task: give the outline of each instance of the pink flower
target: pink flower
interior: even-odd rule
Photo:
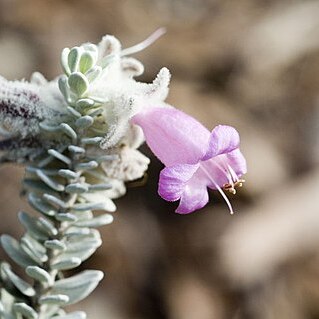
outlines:
[[[232,127],[221,125],[215,127],[211,133],[200,123],[190,116],[174,108],[155,107],[134,116],[132,122],[140,126],[144,133],[147,144],[153,152],[166,167],[160,172],[159,187],[158,192],[161,197],[168,201],[180,201],[176,212],[182,214],[190,213],[205,206],[208,201],[208,193],[207,188],[218,190],[226,201],[231,213],[233,213],[232,207],[223,189],[232,193],[236,193],[235,186],[242,186],[243,181],[239,178],[246,173],[246,161],[239,149],[240,140],[238,132]]]

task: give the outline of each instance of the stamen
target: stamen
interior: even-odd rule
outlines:
[[[230,214],[234,214],[234,212],[231,204],[229,200],[221,188],[216,182],[206,169],[201,165],[200,167],[207,176],[211,181],[222,196],[224,199],[230,211]]]
[[[236,194],[236,188],[235,190],[236,184],[231,184],[227,183],[223,185],[223,189],[234,195]]]
[[[166,33],[166,28],[163,27],[158,29],[153,33],[146,39],[140,43],[137,44],[133,46],[122,50],[121,52],[121,56],[124,56],[134,54],[143,50],[152,44],[157,40],[163,35]]]
[[[228,163],[227,166],[227,167],[233,179],[233,180],[235,183],[239,181],[239,177],[238,176],[233,169]]]
[[[226,178],[227,178],[229,183],[225,185],[230,185],[232,188],[234,185],[233,178],[231,174],[228,169],[221,166],[218,162],[214,160],[210,160],[209,163],[213,163],[221,172],[225,174]]]

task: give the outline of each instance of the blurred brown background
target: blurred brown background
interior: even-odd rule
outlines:
[[[249,170],[245,187],[231,199],[237,214],[230,216],[218,193],[211,194],[211,204],[199,212],[185,216],[173,214],[175,205],[166,203],[157,196],[157,178],[162,165],[153,158],[147,184],[140,187],[129,187],[128,194],[117,202],[118,210],[114,224],[102,230],[104,243],[96,255],[83,266],[106,270],[107,276],[94,294],[81,304],[82,309],[88,311],[89,318],[128,319],[311,319],[319,318],[319,116],[319,1],[293,0],[54,0],[0,0],[0,74],[10,79],[28,78],[35,69],[51,79],[60,73],[59,58],[62,48],[88,41],[97,42],[105,34],[114,34],[127,47],[139,42],[160,26],[167,26],[167,34],[151,47],[135,56],[144,63],[146,71],[140,80],[151,81],[161,66],[167,66],[173,74],[169,102],[198,118],[210,129],[219,123],[234,125],[241,133],[242,149],[248,160]],[[17,222],[16,211],[27,208],[23,199],[17,200],[23,169],[11,166],[0,167],[1,188],[0,199],[1,215],[0,233],[20,234],[22,230]]]

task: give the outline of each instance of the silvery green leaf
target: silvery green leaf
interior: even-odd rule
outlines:
[[[59,152],[53,149],[49,149],[48,152],[50,155],[54,157],[68,165],[72,164],[71,163],[71,160],[67,157]]]
[[[59,208],[68,208],[68,204],[63,201],[57,197],[49,194],[43,194],[43,199],[49,203]]]
[[[90,231],[92,231],[88,228],[84,228],[70,227],[65,234],[66,238],[69,239],[77,241],[77,240],[81,240],[87,236],[90,235]]]
[[[27,240],[27,241],[32,249],[36,251],[40,254],[46,254],[46,250],[42,244],[38,241],[32,237],[27,233],[22,237],[21,242]]]
[[[71,72],[74,72],[78,70],[79,63],[83,49],[79,47],[73,47],[70,51],[68,55],[68,65]]]
[[[57,176],[58,174],[58,170],[56,169],[45,169],[32,166],[27,166],[26,168],[26,172],[33,174],[36,174],[38,170],[42,171],[45,174],[49,176]]]
[[[62,241],[55,239],[51,240],[47,240],[44,244],[45,247],[49,249],[53,249],[55,250],[64,251],[66,248],[66,246]]]
[[[93,109],[95,110],[90,110],[88,111],[88,115],[92,116],[90,117],[95,117],[100,115],[103,114],[104,110],[104,109],[100,107],[98,108]],[[105,133],[104,131],[103,135]]]
[[[52,288],[52,293],[57,294],[64,294],[69,296],[69,300],[68,304],[73,304],[84,299],[95,289],[99,282],[103,279],[104,275],[101,271],[93,270],[88,270],[81,273],[66,279],[63,279],[56,282]]]
[[[50,319],[57,316],[62,316],[66,314],[64,310],[58,305],[56,305],[50,304],[52,305],[47,304],[43,307],[45,308],[45,313],[43,313],[41,317],[38,319],[45,319],[50,318]]]
[[[56,214],[55,217],[58,221],[65,222],[73,222],[77,221],[77,217],[73,214],[69,213],[58,213],[60,214]]]
[[[94,145],[98,144],[104,139],[101,137],[95,137],[91,138],[82,138],[81,141],[83,144]]]
[[[38,315],[36,311],[31,307],[25,303],[15,303],[13,306],[13,310],[18,313],[22,314],[25,317],[32,319],[37,319],[38,317]]]
[[[81,263],[81,259],[76,257],[74,257],[67,259],[63,260],[59,260],[55,262],[51,265],[52,269],[59,270],[67,270],[72,269],[78,267]]]
[[[42,168],[46,166],[50,163],[55,159],[54,157],[49,155],[50,156],[45,157],[40,161],[37,163],[37,166],[40,168]]]
[[[76,141],[77,137],[77,134],[69,124],[65,123],[61,123],[60,126],[61,131],[62,131],[67,135],[74,141]]]
[[[94,216],[92,212],[93,211],[87,210],[85,211],[72,211],[73,214],[76,215],[79,221],[81,220],[85,220],[93,218]]]
[[[61,63],[64,73],[66,73],[66,75],[69,75],[70,73],[70,69],[68,61],[68,56],[70,52],[70,49],[69,48],[65,48],[62,50],[61,57]]]
[[[95,66],[85,74],[87,78],[90,81],[88,82],[93,82],[95,80],[100,76],[102,72],[102,68],[99,66]]]
[[[81,194],[80,196],[89,202],[93,204],[91,205],[97,205],[93,207],[96,210],[101,209],[99,210],[104,210],[108,212],[113,212],[117,209],[114,203],[111,199],[107,197],[105,193],[101,191],[102,192],[93,192]],[[86,205],[89,207],[88,203]]]
[[[95,229],[85,228],[80,228],[73,226],[67,230],[66,235],[69,240],[68,243],[72,243],[74,242],[78,243],[80,241],[85,240],[96,239],[101,240],[101,236],[99,231]],[[81,236],[81,239],[79,240],[78,236]]]
[[[78,311],[70,313],[60,316],[55,316],[51,318],[53,319],[86,319],[87,317],[86,313],[81,311]]]
[[[64,191],[64,186],[48,176],[41,170],[37,170],[36,173],[39,178],[48,186],[54,190],[58,192],[60,192]]]
[[[71,115],[72,115],[77,118],[81,117],[81,113],[80,113],[73,108],[74,107],[68,106],[67,109]]]
[[[52,195],[56,194],[56,191],[48,186],[48,185],[39,180],[26,178],[23,181],[23,185],[27,188],[35,192],[44,192],[52,194]]]
[[[27,256],[28,256],[39,265],[41,265],[48,260],[48,256],[44,253],[40,252],[37,250],[36,251],[35,247],[30,239],[33,237],[28,237],[24,236],[21,240],[21,248]]]
[[[83,261],[90,257],[102,243],[99,233],[95,230],[95,232],[92,231],[89,235],[78,236],[74,236],[70,238],[67,244],[67,248],[66,251],[61,254],[58,258],[58,260],[62,259],[62,260],[67,258],[68,259],[74,257],[80,258],[82,262]]]
[[[72,194],[79,194],[87,192],[89,188],[88,189],[88,185],[80,183],[74,183],[66,186],[65,191]]]
[[[38,224],[41,229],[50,236],[56,236],[58,234],[58,230],[56,229],[52,223],[45,218],[41,217],[39,217],[37,221]]]
[[[49,273],[43,269],[37,266],[28,266],[26,269],[26,273],[32,278],[36,280],[44,283],[50,286],[51,285],[53,284],[53,280]]]
[[[85,152],[85,149],[81,147],[74,145],[69,145],[68,148],[69,151],[73,153],[82,154],[86,153]]]
[[[57,213],[56,212],[55,208],[50,205],[46,202],[42,200],[39,196],[34,193],[29,193],[28,196],[28,200],[30,204],[34,209],[47,216],[53,216]]]
[[[46,304],[63,306],[69,303],[69,298],[67,295],[61,294],[57,294],[55,295],[50,295],[44,296],[39,299],[39,303],[42,304]]]
[[[87,91],[89,87],[89,82],[87,78],[83,74],[79,72],[74,72],[76,73],[73,73],[69,76],[68,81],[69,86],[73,93],[74,93],[79,97],[83,96]]]
[[[79,108],[84,108],[93,107],[95,103],[95,101],[89,98],[82,98],[84,99],[80,99],[76,102],[76,106]]]
[[[29,233],[30,235],[36,239],[40,240],[44,240],[48,239],[48,235],[42,231],[42,229],[38,226],[37,221],[36,219],[28,215],[27,213],[23,212],[19,212],[18,215],[19,220]]]
[[[94,228],[99,227],[110,224],[113,222],[113,216],[109,214],[104,214],[99,216],[98,216],[91,219],[78,221],[73,225],[80,227],[90,227]]]
[[[61,254],[57,260],[58,261],[65,259],[69,259],[76,258],[80,260],[82,262],[86,260],[94,254],[94,253],[97,249],[97,247],[94,247],[90,248],[86,246],[85,250],[71,251],[67,251]]]
[[[7,276],[16,288],[23,294],[29,297],[31,297],[35,295],[35,291],[31,285],[22,279],[14,273],[11,269],[10,265],[6,263],[2,263],[1,266],[1,270],[4,271]]]
[[[59,171],[59,175],[65,178],[70,179],[75,179],[79,177],[78,173],[75,172],[71,170],[65,169],[60,169]]]
[[[80,170],[90,170],[98,167],[98,163],[96,161],[92,160],[93,161],[85,162],[81,163],[76,166],[77,169]]]
[[[73,205],[72,210],[80,212],[81,211],[92,210],[103,210],[107,209],[104,202],[98,203],[91,202],[93,203],[82,203]]]
[[[58,81],[58,85],[60,90],[66,101],[69,101],[70,99],[70,95],[69,88],[70,90],[68,83],[68,77],[66,75],[62,75],[59,79]]]
[[[65,252],[77,252],[82,250],[89,249],[97,248],[102,244],[102,240],[98,237],[88,236],[82,238],[81,241],[71,241],[67,243],[67,251]]]
[[[12,296],[10,297],[15,298],[20,298],[21,300],[26,297],[16,288],[16,287],[12,282],[6,273],[6,272],[3,271],[2,267],[0,267],[0,284],[1,288],[0,292],[4,292],[5,290],[6,294],[7,292],[6,297]],[[4,298],[5,297],[1,296],[1,301],[4,302],[5,302]],[[12,307],[5,307],[6,310],[10,309]]]
[[[89,127],[94,123],[94,119],[90,116],[88,115],[84,115],[86,116],[83,116],[78,119],[77,119],[75,123],[77,127],[85,129]]]
[[[89,52],[87,51],[82,53],[79,64],[79,69],[81,73],[85,73],[93,67],[96,62],[96,54],[95,56],[93,52]]]
[[[17,240],[16,240],[12,237],[8,235],[2,235],[1,238],[1,243],[3,248],[9,257],[19,265],[24,268],[31,265],[36,265],[36,263],[29,257],[23,251],[20,246]]]

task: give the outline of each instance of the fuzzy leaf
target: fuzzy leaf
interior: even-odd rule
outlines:
[[[79,127],[84,128],[84,129],[89,127],[93,124],[94,120],[91,116],[87,115],[83,116],[78,119],[77,119],[75,123],[77,127]]]
[[[81,264],[81,259],[77,257],[72,257],[70,258],[58,260],[54,263],[52,265],[52,269],[59,270],[67,270],[75,268]]]
[[[3,248],[11,259],[17,263],[19,265],[24,268],[31,265],[36,265],[36,263],[29,257],[23,252],[17,240],[16,240],[12,237],[8,235],[2,235],[1,238],[1,243]]]
[[[74,47],[69,51],[68,56],[68,65],[71,72],[75,72],[78,68],[79,63],[83,49],[79,47]]]
[[[25,303],[15,303],[13,306],[13,310],[18,313],[22,314],[25,317],[32,319],[36,319],[38,318],[38,314],[37,313],[33,308],[29,306]]]
[[[87,317],[86,313],[81,311],[79,311],[70,313],[60,316],[55,316],[51,318],[53,319],[86,319]]]
[[[34,193],[29,193],[28,196],[28,200],[31,206],[36,210],[46,216],[53,216],[57,213],[56,212],[55,208],[44,201],[37,195]]]
[[[44,296],[39,299],[40,304],[46,304],[63,306],[67,304],[69,301],[69,297],[65,295],[61,294],[56,294],[58,295],[50,295]]]
[[[44,253],[36,249],[36,245],[34,245],[35,240],[32,241],[32,237],[30,236],[24,236],[21,240],[21,241],[20,245],[23,251],[33,260],[39,265],[41,265],[48,260],[48,256]]]
[[[37,223],[37,220],[26,213],[24,212],[19,212],[18,215],[18,217],[20,221],[30,235],[31,236],[36,239],[39,240],[44,240],[48,239],[48,235],[42,231],[42,230]]]
[[[79,66],[80,72],[85,73],[92,68],[92,67],[95,63],[95,59],[96,61],[94,54],[90,52],[83,52],[81,56]]]
[[[41,268],[37,266],[30,266],[26,268],[26,273],[32,278],[36,280],[44,283],[50,285],[52,284],[52,278],[48,272]]]
[[[53,179],[47,175],[41,170],[37,170],[36,173],[39,178],[49,187],[58,192],[62,192],[64,190],[64,186],[61,184],[60,184]]]
[[[87,185],[80,183],[73,183],[66,186],[65,191],[71,194],[79,194],[87,192],[89,188],[88,187]]]
[[[70,88],[76,95],[80,97],[84,95],[87,91],[89,87],[89,83],[87,79],[82,73],[77,72],[70,74],[68,81]]]
[[[69,300],[68,304],[73,304],[85,298],[93,291],[104,276],[101,271],[93,270],[88,270],[69,278],[60,280],[56,282],[52,289],[52,293],[57,294],[63,294],[69,296]]]
[[[23,294],[29,297],[33,296],[35,295],[35,291],[31,285],[22,279],[14,273],[11,269],[10,265],[6,263],[2,263],[1,266],[1,270],[4,271],[7,276],[16,288]]]
[[[91,219],[78,221],[73,225],[80,227],[90,227],[94,228],[99,227],[110,224],[113,222],[113,216],[109,214],[104,214],[99,216],[98,216]]]

